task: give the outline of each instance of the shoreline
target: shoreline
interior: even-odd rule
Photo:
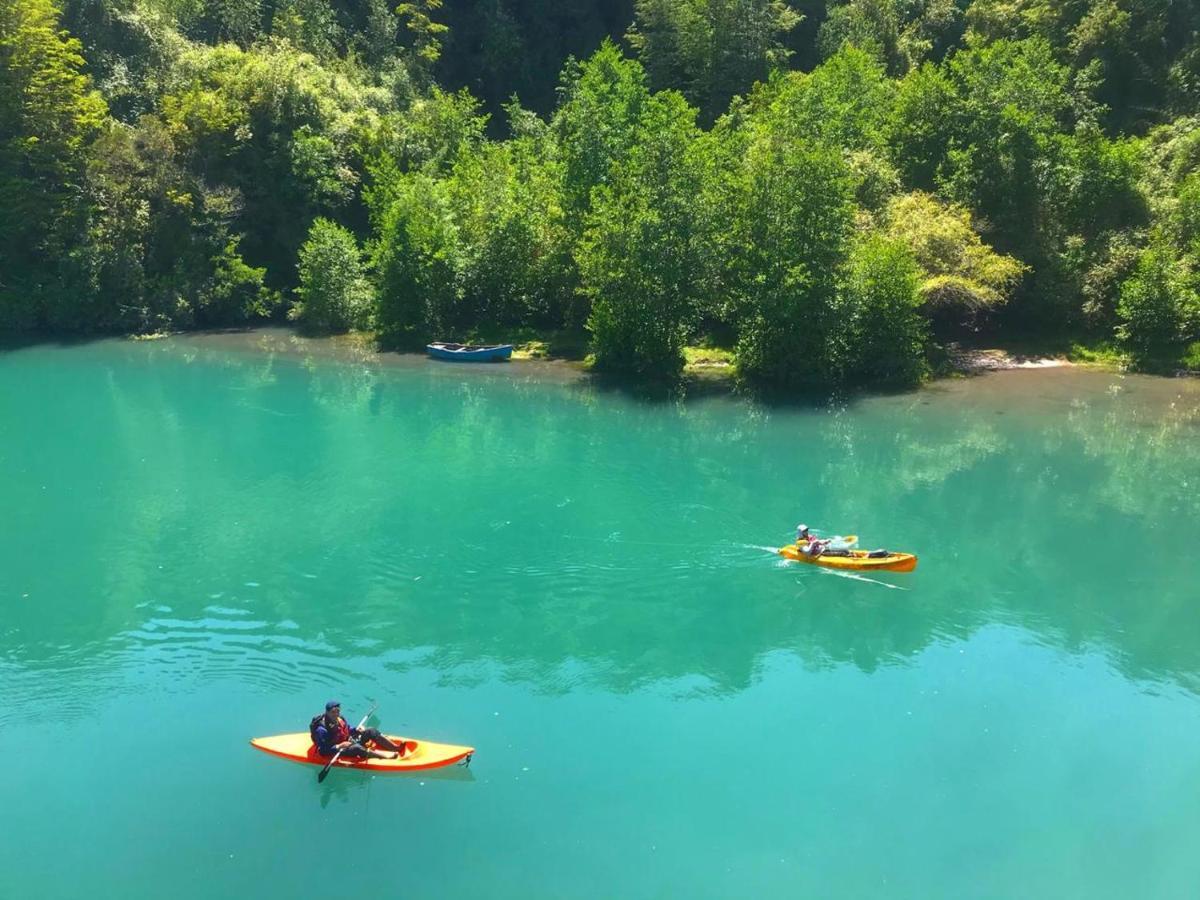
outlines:
[[[943,378],[992,372],[1031,369],[1076,368],[1082,367],[1107,371],[1121,371],[1120,367],[1103,364],[1080,364],[1060,355],[1027,355],[997,347],[989,348],[966,348],[951,346],[948,350],[949,371]]]
[[[241,353],[274,354],[300,359],[319,359],[392,368],[428,368],[429,372],[514,377],[530,376],[566,384],[590,382],[602,386],[620,386],[635,393],[670,394],[676,390],[632,382],[593,371],[582,357],[545,354],[546,343],[537,341],[520,344],[508,363],[476,364],[445,362],[429,368],[430,358],[424,353],[380,350],[372,333],[354,332],[338,335],[308,336],[289,325],[267,325],[253,328],[190,331],[62,341],[53,338],[5,347],[11,350],[48,343],[68,346],[93,340],[115,340],[138,344],[173,341],[196,347]],[[1166,373],[1129,373],[1125,367],[1110,361],[1077,361],[1060,354],[1030,353],[998,347],[964,347],[950,343],[946,348],[944,362],[925,383],[911,388],[850,389],[851,393],[910,393],[960,378],[1010,371],[1080,370],[1118,374],[1143,374],[1153,378],[1195,378],[1200,372],[1183,370]],[[683,395],[741,394],[734,380],[735,368],[727,352],[689,347],[681,386]]]

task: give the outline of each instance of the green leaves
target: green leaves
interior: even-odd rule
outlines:
[[[56,265],[78,237],[81,209],[77,201],[85,166],[86,146],[103,122],[107,109],[82,72],[84,63],[79,42],[59,29],[58,10],[50,0],[6,0],[0,7],[0,246],[0,329],[27,330],[41,325],[40,296],[58,290]]]
[[[449,29],[446,25],[434,21],[432,17],[442,6],[442,0],[413,0],[413,2],[400,3],[396,8],[397,14],[413,38],[413,52],[418,62],[418,68],[432,81],[432,67],[441,57],[442,39]]]
[[[302,302],[293,310],[292,317],[312,329],[322,332],[339,332],[368,326],[374,298],[372,286],[366,277],[357,241],[349,230],[327,219],[318,217],[313,223],[307,239],[299,253],[299,286],[296,291]]]
[[[610,183],[597,187],[584,232],[575,252],[585,294],[593,300],[588,326],[593,336],[597,368],[659,378],[676,378],[683,367],[683,344],[697,318],[700,307],[703,247],[695,206],[702,189],[701,169],[693,149],[699,133],[694,125],[695,113],[677,93],[655,95],[646,101],[636,127],[637,141],[613,168]]]
[[[727,219],[734,235],[725,264],[731,268],[730,287],[737,316],[739,373],[751,381],[780,388],[793,388],[836,380],[837,366],[829,338],[835,326],[834,303],[840,269],[845,259],[853,220],[852,179],[841,154],[833,148],[780,136],[765,130],[756,135],[737,169]]]
[[[378,216],[378,236],[371,259],[378,281],[378,303],[375,323],[384,346],[417,350],[430,340],[447,338],[446,329],[453,325],[458,289],[455,268],[455,234],[448,212],[445,187],[431,176],[419,172],[397,178],[389,192],[387,205]]]
[[[1117,310],[1121,320],[1117,335],[1135,355],[1135,360],[1144,365],[1151,365],[1178,355],[1184,343],[1200,330],[1200,298],[1197,294],[1195,276],[1190,260],[1180,258],[1169,244],[1159,237],[1143,252],[1132,275],[1122,286]]]
[[[983,242],[972,226],[969,210],[960,206],[943,204],[930,195],[919,191],[894,198],[888,205],[885,218],[887,236],[908,250],[921,270],[919,291],[922,302],[932,308],[955,306],[972,312],[997,306],[1006,302],[1026,268],[1014,258],[998,254]]]
[[[750,89],[756,81],[764,81],[772,70],[783,68],[791,54],[782,41],[804,18],[781,0],[636,0],[636,18],[626,37],[637,52],[655,89],[678,89],[699,108],[702,120],[710,122],[727,109],[731,98]]]
[[[909,249],[900,241],[876,233],[861,236],[854,242],[847,265],[840,301],[837,305],[837,323],[832,336],[835,348],[834,361],[843,380],[858,382],[910,385],[919,381],[927,369],[925,354],[929,321],[918,312],[922,299],[919,289],[920,270]]]

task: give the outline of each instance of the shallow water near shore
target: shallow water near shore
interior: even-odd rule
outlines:
[[[570,367],[536,363],[447,365],[270,333],[32,347],[0,353],[0,684],[0,721],[12,749],[0,775],[8,826],[0,847],[7,895],[39,897],[298,897],[328,876],[387,896],[510,897],[1190,897],[1200,881],[1200,382],[1065,370],[1004,372],[940,382],[918,392],[786,408],[725,397],[651,403],[597,387]],[[388,778],[336,770],[319,786],[315,771],[254,752],[249,737],[298,730],[333,696],[353,722],[376,700],[383,730],[478,748],[471,769]],[[916,573],[847,578],[772,555],[798,521],[921,557]]]

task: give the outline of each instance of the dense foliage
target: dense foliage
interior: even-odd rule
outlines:
[[[707,339],[732,348],[743,380],[783,390],[833,382],[914,382],[925,374],[931,342],[966,330],[1115,339],[1146,368],[1197,356],[1200,320],[1200,4],[1144,0],[473,0],[11,0],[0,0],[0,330],[9,334],[131,331],[228,326],[289,316],[315,331],[372,327],[386,346],[417,347],[429,339],[587,329],[597,367],[656,379],[679,374],[686,344]]]
[[[372,286],[364,274],[361,253],[353,234],[342,226],[323,218],[314,221],[307,240],[299,251],[299,284],[295,291],[300,300],[292,310],[292,317],[312,329],[330,333],[369,325],[373,295]]]

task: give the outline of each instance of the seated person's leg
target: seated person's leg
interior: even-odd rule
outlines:
[[[370,728],[356,732],[364,743],[370,741],[374,743],[378,746],[391,751],[397,751],[401,749],[386,736],[376,729]]]

